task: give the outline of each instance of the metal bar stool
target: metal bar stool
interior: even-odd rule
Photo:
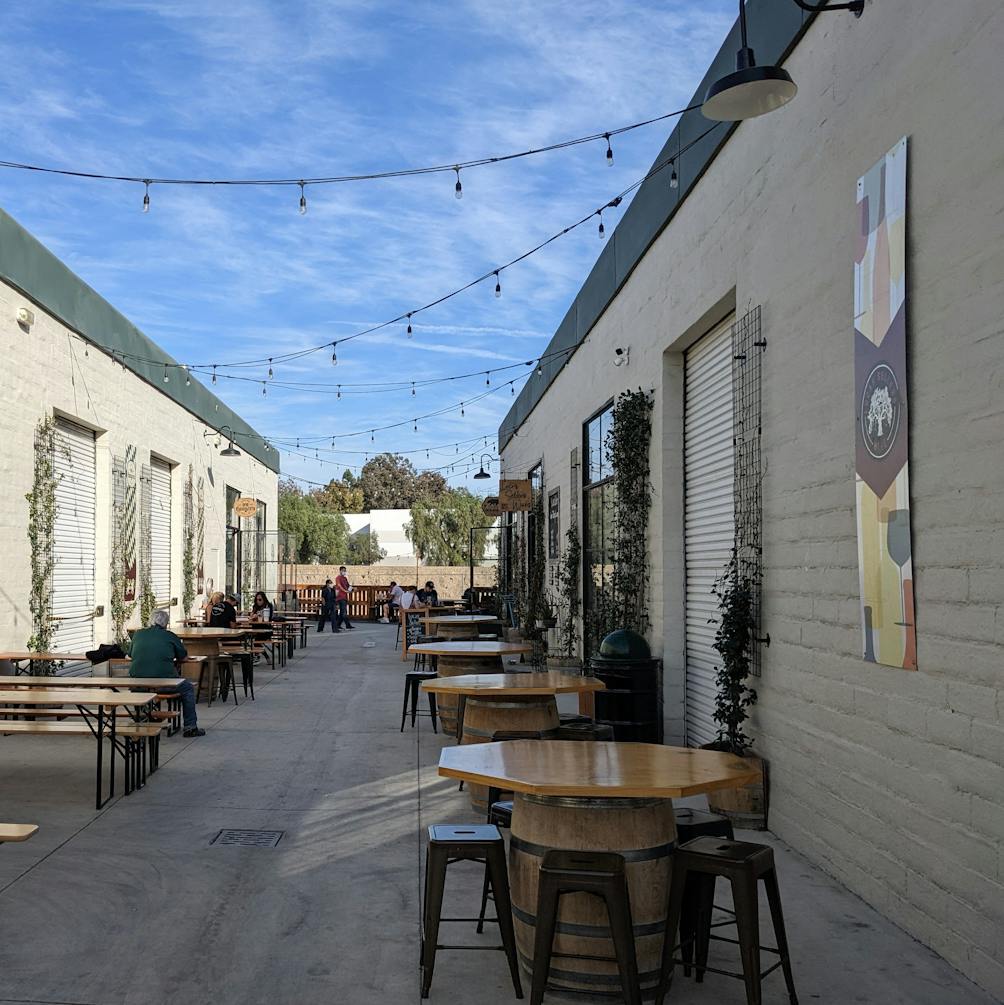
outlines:
[[[504,842],[497,828],[489,825],[435,825],[429,827],[429,845],[427,851],[421,958],[422,975],[421,998],[429,997],[437,951],[441,949],[489,949],[503,951],[506,955],[516,998],[523,999],[523,993],[519,974]],[[490,947],[440,944],[439,927],[442,922],[468,922],[478,920],[473,918],[442,918],[442,910],[447,867],[457,861],[471,861],[484,863],[489,871],[494,899],[497,907],[497,917],[489,920],[499,924],[502,945]]]
[[[419,687],[422,681],[436,679],[437,675],[436,671],[415,670],[405,672],[405,688],[400,731],[403,732],[406,719],[408,715],[410,700],[411,726],[415,726],[417,716],[427,714],[417,711]],[[431,719],[434,732],[438,732],[436,699],[435,694],[428,692],[429,711],[428,715]]]
[[[540,868],[530,1005],[542,1005],[552,956],[566,956],[570,954],[552,953],[560,896],[572,893],[587,893],[604,899],[609,917],[611,933],[624,999],[630,1005],[638,1005],[642,1003],[624,858],[616,853],[591,851],[549,850],[544,855]],[[608,957],[583,956],[577,958],[610,961]]]
[[[692,878],[698,880],[695,931],[695,961],[697,980],[701,981],[705,972],[712,972],[744,981],[748,1005],[761,1005],[761,980],[780,966],[782,968],[791,1005],[798,1005],[795,990],[772,849],[765,845],[706,837],[698,837],[677,849],[674,857],[660,985],[656,997],[656,1005],[662,1005],[676,962],[684,963],[674,957],[675,937],[679,925],[688,882]],[[719,876],[728,879],[732,886],[739,940],[710,935],[715,883]],[[707,966],[710,939],[738,945],[742,962],[742,973]],[[757,881],[763,882],[768,899],[777,947],[762,947],[760,943]],[[774,953],[779,961],[761,972],[760,952]]]

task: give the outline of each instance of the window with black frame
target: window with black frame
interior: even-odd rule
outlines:
[[[560,489],[555,489],[548,496],[548,524],[547,528],[548,538],[548,559],[553,560],[560,558]]]
[[[606,442],[613,420],[612,402],[583,425],[583,535],[582,546],[583,568],[584,639],[587,653],[593,653],[601,640],[606,622],[606,609],[612,577],[614,489],[612,467],[609,459]]]

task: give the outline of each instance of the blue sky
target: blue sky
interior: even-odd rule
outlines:
[[[454,0],[450,3],[213,0],[39,0],[5,8],[0,53],[0,158],[115,174],[196,177],[293,177],[364,172],[458,161],[544,144],[656,116],[686,103],[735,17],[734,0],[662,0],[646,3]],[[151,212],[141,213],[142,187],[0,171],[0,204],[175,358],[194,363],[278,355],[339,338],[428,302],[514,257],[588,213],[645,173],[673,125],[668,122],[615,139],[613,168],[599,143],[463,173],[464,199],[454,199],[452,174],[307,189],[308,213],[297,213],[298,188],[153,188]],[[410,341],[402,325],[344,345],[334,368],[328,351],[274,368],[276,381],[321,382],[315,393],[220,379],[217,392],[262,433],[272,438],[352,433],[434,411],[486,391],[484,375],[423,390],[334,395],[338,384],[418,380],[505,365],[539,356],[601,248],[591,224],[503,274],[501,300],[486,283],[417,318]],[[323,482],[381,450],[412,450],[484,435],[493,450],[495,431],[513,399],[506,388],[463,410],[392,431],[337,440],[338,451],[283,453],[284,472]],[[413,456],[420,467],[444,466],[464,458],[451,448]],[[458,467],[451,484],[467,483]]]

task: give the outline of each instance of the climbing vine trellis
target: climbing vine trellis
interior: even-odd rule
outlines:
[[[136,608],[135,595],[135,487],[130,476],[129,451],[128,447],[126,456],[112,458],[112,479],[113,487],[112,510],[109,610],[114,639],[119,645],[126,641],[125,626]]]
[[[612,426],[608,434],[606,447],[614,475],[613,576],[607,613],[607,629],[626,628],[645,634],[649,626],[648,606],[650,573],[649,558],[648,523],[652,497],[650,473],[650,449],[653,402],[649,394],[639,389],[621,394],[614,405]]]
[[[55,420],[51,416],[43,419],[36,425],[34,441],[34,465],[32,487],[25,497],[28,503],[28,533],[31,578],[29,598],[29,609],[32,620],[32,634],[26,643],[29,651],[50,651],[54,630],[51,581],[55,564],[54,551],[54,538],[57,509],[56,491],[59,480],[55,463],[56,451],[59,447]]]
[[[573,525],[567,530],[565,545],[560,557],[560,561],[554,569],[553,582],[558,603],[559,616],[558,625],[558,642],[560,655],[570,659],[577,656],[579,637],[578,622],[580,607],[579,579],[581,560],[581,546],[577,528]]]
[[[139,597],[140,615],[143,626],[149,625],[153,613],[156,608],[156,599],[152,585],[151,521],[152,511],[152,473],[149,465],[142,465],[140,480],[139,561]]]
[[[183,490],[183,510],[182,609],[184,618],[190,616],[196,594],[196,570],[195,547],[196,528],[195,523],[194,480],[193,467],[189,465],[187,478]]]

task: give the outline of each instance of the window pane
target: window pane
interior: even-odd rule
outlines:
[[[550,495],[548,501],[548,556],[551,560],[560,558],[560,507],[559,490],[555,490]]]
[[[586,483],[591,484],[606,478],[612,473],[608,462],[606,446],[606,439],[612,419],[612,407],[605,410],[589,422],[587,426],[586,445]]]

